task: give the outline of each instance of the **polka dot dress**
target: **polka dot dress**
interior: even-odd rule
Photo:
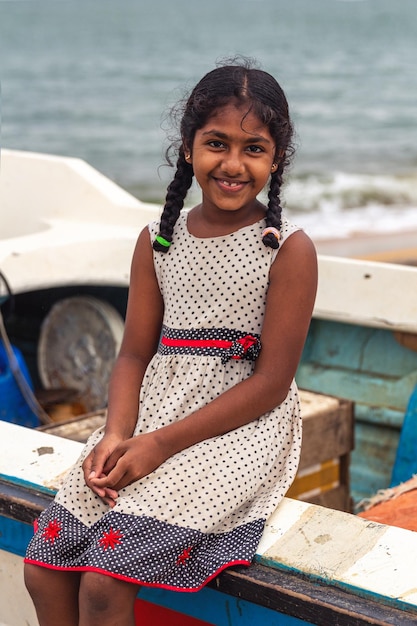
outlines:
[[[81,468],[83,459],[102,436],[101,428],[91,436],[83,452],[54,501],[38,520],[38,529],[27,550],[26,561],[57,569],[100,572],[128,581],[176,590],[196,591],[223,569],[233,564],[249,564],[253,558],[267,519],[284,496],[296,474],[301,446],[301,422],[297,389],[294,381],[284,403],[258,419],[226,434],[206,440],[175,455],[148,476],[121,490],[115,507],[111,510],[85,485]],[[163,330],[158,351],[148,366],[141,389],[139,414],[135,434],[144,433],[174,422],[195,411],[231,387],[251,375],[259,349],[270,267],[278,251],[265,247],[261,239],[264,220],[225,236],[207,239],[196,238],[188,232],[185,212],[177,222],[171,247],[166,254],[154,252],[156,275],[165,303]],[[281,246],[297,228],[283,219]],[[150,225],[152,240],[158,232],[157,222]]]

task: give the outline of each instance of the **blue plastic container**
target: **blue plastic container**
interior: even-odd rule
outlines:
[[[10,367],[6,351],[3,342],[0,342],[0,420],[9,422],[28,427],[36,427],[40,425],[39,419],[31,410],[21,392]],[[20,369],[31,389],[33,388],[29,373],[21,352],[13,346],[13,351]]]

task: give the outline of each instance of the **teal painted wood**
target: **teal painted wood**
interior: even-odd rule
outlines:
[[[16,554],[23,557],[25,554],[27,546],[33,535],[33,530],[32,526],[4,516],[0,516],[0,549]]]
[[[417,384],[417,353],[399,344],[391,331],[313,318],[296,378],[299,386],[304,389],[349,399],[355,403],[355,449],[351,458],[351,487],[353,500],[357,502],[390,485],[401,430],[410,397]]]
[[[355,419],[355,447],[351,455],[350,474],[351,495],[355,505],[389,486],[399,438],[399,431],[385,425]]]
[[[415,474],[417,474],[417,386],[416,386],[409,402],[405,416],[399,442],[397,453],[395,460],[391,482],[391,486],[395,486],[409,479]]]

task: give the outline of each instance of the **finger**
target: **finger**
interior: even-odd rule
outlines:
[[[104,489],[106,493],[106,496],[115,501],[118,497],[118,491],[117,491],[113,489],[105,487]]]
[[[103,466],[102,470],[107,476],[115,468],[119,460],[123,457],[126,452],[122,447],[117,447],[109,456],[106,460]]]
[[[116,504],[116,500],[108,496],[101,498],[103,502],[109,506],[110,508],[114,508],[114,507]]]
[[[94,451],[93,451],[85,458],[82,464],[83,474],[84,472],[84,476],[86,479],[91,472],[92,462],[93,464]]]
[[[108,474],[103,473],[99,476],[94,476],[89,479],[92,488],[97,489],[104,489],[108,490],[117,494],[118,490],[117,483],[122,479],[126,472],[122,467],[117,467]]]
[[[106,487],[98,487],[94,485],[89,486],[95,494],[100,497],[103,501],[106,500],[110,500],[114,502],[115,503],[119,495],[117,491],[113,489],[110,489]]]
[[[114,490],[118,492],[123,488],[133,482],[134,478],[131,472],[126,468],[119,464],[107,475],[107,481],[105,486],[110,489]]]

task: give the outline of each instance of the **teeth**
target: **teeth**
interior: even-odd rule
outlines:
[[[234,182],[223,181],[223,184],[227,186],[234,187],[238,186],[239,184],[240,183]]]

